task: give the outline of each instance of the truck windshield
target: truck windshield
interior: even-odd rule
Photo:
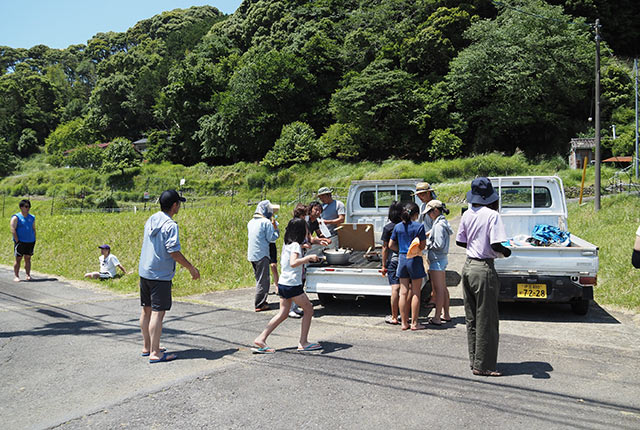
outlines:
[[[502,186],[501,193],[502,207],[507,208],[522,208],[531,207],[531,186],[508,186],[506,187]],[[534,189],[534,208],[547,208],[552,206],[552,200],[550,190],[545,187],[540,187],[536,186]]]
[[[362,208],[376,208],[376,190],[368,190],[361,192],[359,200],[360,206]],[[391,203],[395,200],[395,190],[378,190],[377,195],[378,202],[377,207],[389,207]],[[405,203],[415,201],[411,190],[398,190],[398,199],[401,203]]]

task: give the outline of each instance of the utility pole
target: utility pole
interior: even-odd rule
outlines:
[[[596,57],[595,62],[595,147],[595,201],[594,208],[596,212],[600,210],[601,188],[601,150],[600,145],[601,135],[600,124],[600,40],[601,40],[599,32],[600,24],[599,19],[596,19],[595,24]]]
[[[634,160],[635,172],[635,177],[637,181],[639,175],[638,156],[639,158],[638,147],[638,70],[637,57],[634,61],[635,81],[635,156]]]

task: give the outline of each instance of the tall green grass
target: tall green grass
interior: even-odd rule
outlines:
[[[123,176],[118,172],[105,174],[95,170],[74,168],[43,169],[43,161],[37,157],[23,163],[23,169],[16,175],[0,180],[0,193],[13,196],[33,195],[55,197],[66,202],[66,206],[93,207],[108,194],[118,201],[141,202],[144,192],[149,191],[152,200],[167,188],[180,188],[180,180],[184,178],[187,182],[181,189],[189,196],[210,196],[232,191],[241,199],[250,199],[266,190],[277,195],[280,200],[292,200],[302,193],[309,193],[324,185],[346,190],[352,180],[373,179],[414,178],[424,179],[432,184],[466,182],[477,176],[528,175],[559,175],[568,187],[580,185],[581,171],[568,169],[564,160],[558,157],[536,162],[528,161],[521,152],[510,156],[491,153],[463,158],[420,163],[412,161],[391,159],[380,162],[365,161],[354,163],[331,159],[293,166],[273,171],[254,163],[242,162],[227,166],[208,166],[203,163],[188,167],[166,163],[160,164],[147,164],[127,170]],[[603,167],[603,185],[615,173],[615,169]],[[588,168],[587,185],[594,182],[594,168]]]
[[[600,264],[598,276],[598,284],[595,288],[595,299],[600,303],[611,304],[630,309],[640,309],[640,270],[634,269],[631,263],[631,256],[634,244],[636,231],[640,222],[640,197],[633,195],[617,195],[602,199],[600,212],[595,213],[593,201],[581,206],[575,203],[569,205],[569,227],[571,232],[599,247],[599,258]]]

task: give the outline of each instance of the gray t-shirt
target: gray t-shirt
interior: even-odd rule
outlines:
[[[332,220],[336,219],[341,215],[346,215],[346,210],[345,206],[342,202],[334,199],[331,203],[327,204],[323,204],[323,208],[322,217],[323,220]],[[331,234],[331,236],[335,236],[337,234],[335,230],[337,226],[333,224],[326,224]]]

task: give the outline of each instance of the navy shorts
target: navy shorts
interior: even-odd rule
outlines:
[[[419,279],[426,277],[426,273],[424,269],[423,258],[420,256],[408,259],[406,258],[406,254],[399,254],[397,274],[398,278],[402,278]]]
[[[399,284],[399,279],[397,275],[398,260],[397,257],[392,257],[389,261],[387,265],[387,276],[389,285],[395,285]]]
[[[146,307],[151,307],[153,311],[166,311],[171,309],[172,303],[171,293],[172,281],[156,280],[151,280],[141,277],[140,278],[140,294],[141,306]]]
[[[286,299],[292,298],[304,294],[304,290],[302,285],[290,286],[278,284],[278,295],[283,298]]]
[[[269,251],[270,263],[272,264],[276,264],[277,262],[277,248],[275,243],[271,243],[270,241],[269,246]]]
[[[24,255],[32,256],[34,252],[34,250],[35,242],[14,242],[14,256],[19,257],[26,256]]]

